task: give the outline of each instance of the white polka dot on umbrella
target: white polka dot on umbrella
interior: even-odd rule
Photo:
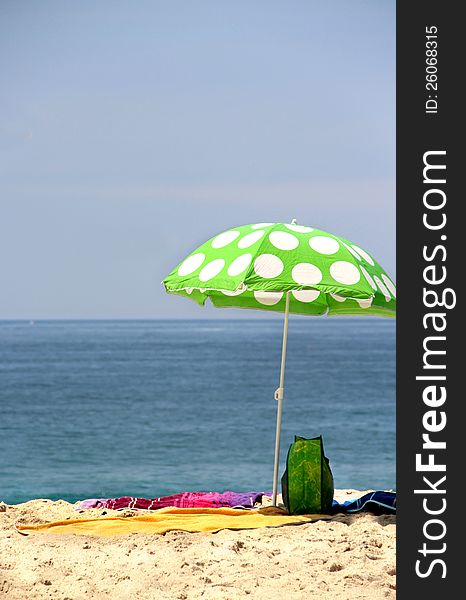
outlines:
[[[309,303],[313,302],[320,296],[320,292],[317,290],[293,290],[292,293],[293,297],[298,301],[304,303]]]
[[[253,245],[257,242],[264,236],[265,232],[264,230],[259,230],[250,233],[246,235],[239,240],[237,245],[239,249],[243,249],[248,248]]]
[[[273,226],[276,223],[260,223],[252,225],[251,224],[251,229],[256,230],[254,229],[259,229]]]
[[[247,290],[247,286],[245,286],[243,287],[233,291],[225,290],[220,290],[222,294],[232,297],[237,296],[243,293]]]
[[[370,307],[372,303],[373,298],[369,298],[367,299],[358,299],[356,300],[358,304],[361,308],[366,309]]]
[[[279,303],[283,296],[283,292],[275,292],[259,291],[255,291],[254,294],[255,299],[261,304],[271,306]]]
[[[197,253],[189,257],[182,263],[178,269],[178,275],[183,277],[184,276],[191,274],[197,270],[201,266],[205,260],[205,254],[201,253]]]
[[[228,245],[240,236],[240,231],[227,231],[222,233],[213,239],[211,244],[212,248],[218,249],[224,247]]]
[[[199,275],[200,281],[204,282],[208,281],[213,278],[221,272],[225,264],[225,259],[215,259],[203,267]]]
[[[302,285],[308,285],[310,286],[319,284],[323,277],[322,273],[318,267],[310,263],[299,263],[293,267],[291,274],[292,278],[297,284]]]
[[[293,224],[285,224],[285,227],[295,232],[302,233],[306,233],[314,231],[314,229],[313,228],[301,225]]]
[[[353,257],[355,257],[358,261],[362,261],[362,259],[360,255],[358,254],[354,248],[342,241],[343,246],[351,253]]]
[[[325,236],[314,236],[309,239],[309,244],[312,249],[321,254],[328,255],[335,254],[340,248],[338,241],[332,238]]]
[[[381,276],[383,281],[393,296],[395,299],[396,297],[396,288],[392,281],[391,281],[387,275],[383,274]]]
[[[235,259],[227,269],[227,274],[233,277],[238,275],[242,273],[247,269],[250,264],[252,260],[252,254],[248,253],[240,256]]]
[[[299,244],[298,238],[294,235],[290,233],[279,231],[275,231],[269,234],[269,240],[272,245],[276,248],[280,250],[293,250],[297,248]]]
[[[367,281],[372,288],[373,290],[377,290],[377,287],[372,277],[363,266],[360,266],[360,269],[364,276]]]
[[[267,279],[271,279],[277,277],[282,273],[284,269],[284,265],[281,259],[274,255],[270,254],[262,254],[257,257],[254,263],[254,270],[257,275],[263,278]]]
[[[336,301],[342,303],[346,301],[348,299],[346,298],[334,293],[331,293],[330,296]]]
[[[357,253],[361,256],[372,266],[376,265],[375,264],[373,260],[367,252],[358,246],[353,244],[352,247]]]
[[[379,277],[375,276],[374,275],[374,280],[382,294],[384,295],[386,302],[389,302],[391,299],[390,293],[384,284],[380,279]]]
[[[335,281],[344,285],[353,285],[359,282],[360,278],[360,272],[358,268],[350,262],[344,261],[335,261],[330,267],[330,273],[332,277]]]

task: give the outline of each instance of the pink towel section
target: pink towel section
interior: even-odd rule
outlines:
[[[184,492],[172,495],[157,498],[149,499],[137,497],[125,496],[117,498],[99,498],[87,499],[80,502],[76,510],[95,508],[104,508],[116,510],[127,508],[153,510],[169,507],[194,508],[218,508],[222,507],[239,508],[254,508],[255,504],[261,502],[264,492],[249,492],[239,493],[227,491],[222,493],[216,492]]]

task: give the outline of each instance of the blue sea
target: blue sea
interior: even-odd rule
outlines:
[[[14,504],[34,498],[61,498],[70,501],[92,497],[140,496],[152,497],[185,491],[270,491],[272,486],[276,409],[273,393],[278,386],[283,324],[280,319],[214,320],[82,321],[0,321],[0,500]],[[395,321],[373,318],[310,318],[293,316],[290,320],[283,412],[280,477],[284,469],[287,450],[295,435],[309,437],[322,436],[337,488],[395,489]]]

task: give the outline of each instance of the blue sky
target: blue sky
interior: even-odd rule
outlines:
[[[245,223],[296,220],[346,237],[373,253],[390,274],[395,277],[395,1],[207,1],[23,1],[4,0],[0,5],[0,313],[0,318],[147,318],[252,316],[246,311],[216,311],[164,293],[159,281],[192,249],[221,230]]]

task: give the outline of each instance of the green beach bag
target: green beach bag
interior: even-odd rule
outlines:
[[[328,459],[324,455],[322,436],[310,439],[295,436],[295,441],[290,446],[287,457],[286,468],[281,480],[283,501],[289,514],[307,514],[312,513],[329,514],[331,510],[334,492],[334,482]]]

